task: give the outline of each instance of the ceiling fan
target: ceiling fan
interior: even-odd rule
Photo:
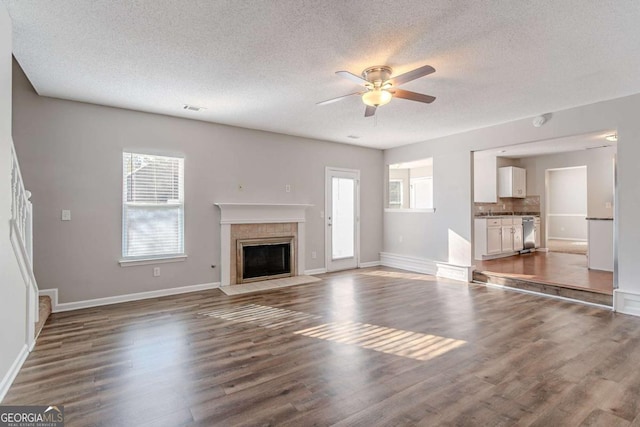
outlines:
[[[390,102],[393,97],[426,103],[432,103],[436,98],[432,96],[404,90],[397,88],[401,85],[411,81],[435,72],[434,68],[428,65],[423,66],[395,77],[391,77],[392,72],[392,68],[388,66],[376,66],[370,67],[364,70],[361,77],[347,71],[337,71],[336,74],[363,86],[367,89],[366,90],[352,93],[317,103],[317,105],[324,105],[341,100],[354,95],[361,95],[363,103],[366,104],[365,117],[370,117],[375,115],[377,107],[384,105]]]

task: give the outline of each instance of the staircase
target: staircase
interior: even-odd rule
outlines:
[[[12,144],[11,149],[11,172],[10,181],[12,197],[11,203],[10,233],[9,238],[25,285],[27,309],[25,342],[30,352],[34,345],[36,335],[34,327],[39,320],[38,315],[38,286],[33,271],[33,209],[30,201],[31,193],[25,189],[15,150]]]
[[[39,315],[38,320],[35,324],[35,337],[38,337],[46,322],[49,316],[52,312],[52,307],[51,298],[48,296],[39,296],[39,304],[38,309]]]

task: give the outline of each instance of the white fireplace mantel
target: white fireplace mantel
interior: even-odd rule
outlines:
[[[221,228],[221,261],[220,266],[222,286],[230,285],[231,247],[231,224],[287,223],[297,223],[297,264],[298,274],[303,274],[305,270],[305,235],[306,209],[313,206],[309,204],[280,204],[258,203],[214,203],[220,208],[221,214],[220,220]]]
[[[221,209],[221,224],[271,223],[305,222],[305,210],[314,205],[306,204],[295,204],[241,203],[214,203]]]

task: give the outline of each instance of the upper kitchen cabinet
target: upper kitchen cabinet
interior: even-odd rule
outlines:
[[[489,152],[474,152],[474,202],[479,203],[497,203],[497,161],[495,153]]]
[[[522,168],[511,166],[506,167],[502,167],[498,169],[498,196],[502,198],[526,198],[526,170]]]

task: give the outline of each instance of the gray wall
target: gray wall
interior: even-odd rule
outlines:
[[[324,268],[324,221],[319,215],[324,208],[325,166],[359,169],[361,174],[361,262],[377,261],[382,247],[383,176],[384,172],[382,151],[183,119],[37,96],[19,66],[14,64],[14,139],[27,184],[33,195],[35,222],[34,226],[35,274],[41,288],[58,288],[61,303],[219,281],[219,268],[212,269],[211,265],[220,263],[220,236],[219,213],[213,202],[309,203],[315,205],[307,211],[306,269]],[[162,264],[160,278],[152,277],[152,266],[120,267],[117,262],[121,255],[121,154],[125,150],[159,153],[178,153],[185,156],[185,237],[187,262]],[[60,209],[70,209],[72,221],[60,222]],[[285,184],[291,184],[291,193],[285,193]],[[311,259],[312,250],[317,252],[317,259]]]
[[[547,204],[545,198],[545,171],[549,169],[583,166],[587,166],[587,217],[613,217],[614,185],[614,159],[616,155],[616,147],[601,148],[541,156],[531,157],[521,159],[521,166],[527,169],[527,194],[539,194],[541,198],[541,212],[543,217],[542,230],[542,237],[547,236],[544,214],[547,210]],[[630,197],[638,197],[633,193]],[[607,207],[607,203],[611,203],[611,207]],[[626,148],[619,144],[621,149]],[[544,238],[542,244],[546,245]]]
[[[433,156],[435,212],[422,214],[393,212],[384,214],[384,251],[421,258],[467,265],[472,263],[471,237],[472,233],[472,200],[471,151],[481,150],[515,144],[617,129],[618,137],[617,175],[618,181],[618,202],[615,225],[618,244],[618,282],[621,290],[640,293],[640,283],[637,279],[636,263],[640,256],[640,229],[637,225],[637,219],[640,215],[640,200],[637,189],[640,173],[637,162],[640,157],[640,123],[637,119],[637,113],[640,109],[640,94],[553,113],[550,121],[540,128],[533,127],[529,118],[392,149],[385,151],[385,163],[390,164],[414,160]]]
[[[8,385],[8,379],[9,369],[25,346],[27,313],[26,308],[26,290],[9,237],[10,233],[9,227],[11,204],[10,170],[11,146],[12,142],[11,133],[11,81],[12,28],[11,21],[4,5],[0,4],[0,332],[0,388],[0,402],[3,397],[2,393]]]

